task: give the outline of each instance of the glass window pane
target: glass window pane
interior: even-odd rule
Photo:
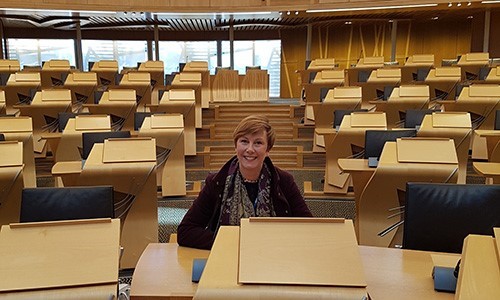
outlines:
[[[119,69],[125,67],[136,67],[138,63],[147,61],[147,41],[123,41],[101,40],[82,40],[83,68],[88,71],[89,62],[95,62],[101,60],[118,60]]]
[[[208,67],[212,74],[214,73],[217,62],[216,43],[215,41],[159,41],[160,53],[159,58],[165,63],[165,73],[168,74],[179,71],[179,63],[183,63],[193,61],[208,61]]]
[[[70,39],[7,39],[8,44],[9,58],[19,60],[22,67],[25,65],[36,66],[36,65],[41,66],[43,62],[53,59],[69,59],[70,65],[75,66],[75,59],[74,40]]]
[[[246,66],[260,66],[268,71],[270,82],[269,90],[270,92],[270,97],[280,97],[281,44],[281,40],[260,40],[258,41],[234,41],[234,69],[239,71],[240,74],[245,74],[246,70]],[[223,67],[230,67],[229,41],[222,41],[222,47],[223,51],[222,56]]]

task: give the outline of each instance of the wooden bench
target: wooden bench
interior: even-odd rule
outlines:
[[[282,168],[303,168],[303,146],[275,145],[270,152],[269,156],[272,160],[274,164]],[[211,169],[217,169],[223,166],[231,157],[235,155],[235,150],[234,146],[206,146],[201,154],[204,154],[204,168]]]

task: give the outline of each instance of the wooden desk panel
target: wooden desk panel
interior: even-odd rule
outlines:
[[[372,299],[424,299],[449,300],[454,299],[454,294],[437,292],[433,288],[433,281],[431,276],[433,264],[430,252],[366,246],[359,246],[360,253],[365,273],[365,277],[368,284],[367,290]],[[131,299],[192,299],[197,289],[198,285],[191,282],[191,275],[192,259],[197,258],[207,258],[210,251],[183,247],[170,243],[153,243],[148,246],[140,258],[134,273],[131,289]],[[248,295],[254,299],[258,297],[258,292]]]

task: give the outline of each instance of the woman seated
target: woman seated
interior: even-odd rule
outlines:
[[[257,217],[313,217],[291,174],[273,165],[268,155],[274,144],[275,138],[275,133],[266,116],[252,115],[242,120],[234,130],[233,135],[236,155],[231,158],[217,173],[208,175],[203,188],[191,207],[186,214],[178,227],[178,245],[211,250],[219,225],[240,225],[240,218]]]

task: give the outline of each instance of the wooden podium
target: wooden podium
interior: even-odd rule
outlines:
[[[177,74],[174,78],[171,86],[171,90],[179,89],[186,90],[194,90],[195,108],[195,116],[196,128],[202,128],[202,73],[190,72],[184,72]]]
[[[461,67],[462,75],[462,79],[470,81],[478,79],[479,75],[479,70],[483,67],[489,66],[489,53],[481,53],[477,52],[475,53],[468,53],[461,55],[459,61],[458,59],[457,65]]]
[[[117,75],[119,68],[117,60],[99,60],[101,61],[94,62],[92,66],[90,71],[97,73],[99,84],[99,86],[107,86],[114,85],[115,75]]]
[[[211,97],[211,79],[210,72],[208,69],[208,62],[204,61],[192,61],[186,63],[182,72],[196,72],[201,73],[201,104],[202,108],[209,108],[209,104]]]
[[[152,137],[156,139],[157,157],[157,186],[161,187],[162,197],[171,196],[186,196],[186,190],[185,154],[184,147],[184,123],[182,114],[170,114],[164,115],[160,114],[145,118],[139,131],[138,135],[142,137]],[[157,151],[161,151],[159,155]]]
[[[155,113],[159,113],[163,112],[168,113],[179,113],[183,115],[184,131],[184,138],[185,144],[184,148],[185,154],[191,156],[196,154],[196,139],[195,116],[195,94],[194,90],[186,89],[174,89],[164,93],[160,102],[157,106],[153,105],[149,107],[151,112]]]
[[[19,72],[20,70],[20,64],[19,60],[15,59],[0,59],[0,72],[7,73],[12,73]]]
[[[241,75],[239,76],[241,96],[241,102],[269,102],[269,75],[267,70],[253,69],[247,69],[245,75]]]
[[[423,69],[430,70],[434,65],[434,54],[416,54],[408,57],[405,63],[401,68],[402,75],[401,78],[401,84],[408,84],[416,82],[417,74],[419,69]]]
[[[361,186],[355,186],[356,200],[356,231],[359,243],[365,245],[386,247],[390,246],[401,245],[402,239],[402,227],[404,214],[405,192],[407,182],[431,182],[456,183],[458,176],[458,161],[453,140],[449,139],[415,138],[403,138],[393,142],[386,142],[381,155],[377,168],[370,171],[365,161],[361,159],[359,163],[352,163],[348,160],[339,160],[340,168],[345,172],[353,172],[353,176],[359,177],[353,180]]]
[[[134,89],[136,93],[137,104],[138,108],[143,108],[147,105],[151,104],[152,87],[151,82],[151,75],[146,72],[128,71],[130,72],[125,73],[121,79],[117,88],[122,89]]]
[[[313,111],[312,105],[316,104],[321,102],[321,90],[326,88],[331,89],[340,86],[344,84],[344,70],[322,70],[317,73],[315,77],[311,83],[304,84],[303,87],[305,94],[305,100],[306,104],[305,111],[305,117],[304,124],[314,124],[315,120],[314,109]]]
[[[430,97],[429,88],[427,85],[402,85],[398,87],[395,87],[387,100],[383,100],[371,101],[370,104],[376,104],[376,111],[386,112],[388,128],[392,128],[401,127],[401,125],[404,121],[406,110],[413,109],[427,109],[429,106],[429,101]]]
[[[80,151],[83,147],[82,142],[82,134],[88,132],[102,132],[111,131],[111,119],[109,115],[78,115],[74,118],[70,118],[62,134],[46,135],[42,135],[42,138],[47,139],[52,150],[55,162],[70,161],[76,161],[81,160],[81,156]]]
[[[19,141],[2,141],[0,144],[0,168],[0,187],[2,192],[0,194],[0,226],[14,222],[19,222],[21,201],[21,194],[24,187],[23,180],[23,143]],[[4,243],[1,239],[0,245]]]
[[[277,218],[273,221],[268,218],[242,219],[241,228],[233,226],[222,226],[218,233],[196,292],[194,299],[248,299],[253,296],[262,299],[362,299],[367,296],[365,276],[351,220],[338,219],[309,219]]]
[[[79,186],[112,185],[115,193],[115,217],[121,219],[121,245],[125,248],[120,263],[120,269],[134,268],[141,254],[149,243],[158,242],[158,230],[156,174],[156,144],[154,138],[130,138],[128,139],[108,139],[103,143],[95,143],[83,167],[81,161],[75,162],[61,162],[54,165],[51,173],[55,176],[61,176],[64,186]]]
[[[429,85],[430,89],[430,94],[431,100],[443,100],[454,99],[455,95],[454,87],[461,81],[461,67],[438,67],[430,70],[423,84]]]
[[[97,88],[98,80],[97,74],[94,72],[73,72],[69,73],[64,83],[64,87],[71,90],[73,107],[73,112],[80,112],[82,105],[87,103],[91,104],[94,103],[94,92]]]
[[[83,220],[12,224],[2,226],[0,234],[0,298],[5,299],[116,299],[118,283],[119,238],[120,220],[114,219],[90,219]]]
[[[474,129],[491,130],[494,128],[495,116],[495,112],[500,109],[500,85],[496,84],[474,84],[468,87],[464,87],[461,92],[456,101],[439,101],[444,107],[444,111],[469,112],[471,115],[472,123]],[[473,138],[472,149],[472,159],[487,159],[486,140],[475,134]]]
[[[150,74],[151,78],[151,84],[153,88],[159,86],[164,86],[165,84],[164,65],[163,61],[147,61],[139,64],[138,71],[141,72],[146,72]]]
[[[336,88],[329,90],[323,102],[313,103],[311,105],[315,118],[315,129],[313,141],[313,152],[325,152],[325,143],[323,135],[317,133],[325,128],[325,130],[333,128],[334,112],[336,110],[342,109],[348,110],[361,109],[361,104],[362,94],[361,87],[336,87]]]
[[[211,82],[212,102],[238,102],[241,98],[240,93],[239,82],[239,78],[238,71],[236,70],[218,69],[213,78]]]
[[[85,104],[83,107],[88,110],[91,114],[104,115],[111,115],[111,126],[113,130],[133,131],[134,127],[134,113],[137,109],[136,94],[135,90],[131,89],[110,89],[103,93],[98,104]]]
[[[69,60],[57,59],[54,59],[47,61],[43,64],[41,72],[41,83],[42,89],[49,89],[58,86],[62,86],[64,83],[63,79],[63,75],[70,73],[71,68]]]
[[[10,75],[6,85],[4,88],[6,100],[6,106],[7,114],[14,114],[19,110],[12,108],[16,105],[24,104],[26,105],[31,102],[31,93],[35,92],[41,85],[41,77],[39,72],[17,72]]]
[[[364,150],[365,136],[365,131],[370,129],[377,130],[386,130],[387,128],[385,113],[377,112],[370,113],[368,112],[354,112],[349,115],[345,115],[338,131],[332,128],[327,130],[318,130],[318,134],[323,134],[325,139],[326,161],[324,191],[326,193],[347,194],[349,186],[351,186],[351,179],[349,174],[342,171],[337,162],[339,158],[353,158]]]
[[[47,89],[36,92],[36,93],[30,105],[24,105],[14,106],[15,109],[19,109],[22,116],[28,116],[32,118],[33,126],[33,133],[34,149],[35,155],[46,157],[47,147],[46,140],[42,140],[41,136],[46,133],[56,132],[58,129],[58,114],[61,112],[71,112],[72,107],[71,98],[71,91],[68,89]]]
[[[29,117],[24,117],[4,117],[0,118],[0,132],[4,134],[6,141],[17,141],[22,142],[22,161],[24,165],[23,175],[24,183],[24,187],[30,187],[32,188],[37,186],[36,179],[35,164],[33,142],[33,130],[32,119]]]
[[[459,165],[458,180],[457,182],[464,185],[466,182],[467,165],[469,153],[469,148],[472,135],[472,127],[469,113],[461,112],[436,112],[431,115],[426,115],[423,120],[420,128],[417,134],[418,137],[433,137],[450,138],[454,140]]]
[[[500,228],[494,228],[494,237],[481,235],[469,235],[465,238],[457,284],[455,298],[457,300],[488,299],[496,299],[500,298],[500,285],[497,284],[500,282],[500,262],[498,255],[500,248]]]
[[[374,105],[370,102],[380,98],[384,94],[384,90],[386,86],[399,86],[401,79],[401,68],[380,68],[372,70],[366,82],[361,82],[356,85],[363,87],[362,88],[362,96],[363,100],[362,104],[362,108],[368,109],[372,109]]]

